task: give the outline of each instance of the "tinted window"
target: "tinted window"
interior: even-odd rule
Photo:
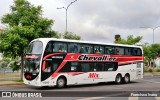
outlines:
[[[109,63],[105,63],[105,69],[103,70],[108,71],[116,71],[118,67],[118,63],[114,62],[114,63],[107,62]]]
[[[93,70],[94,71],[104,71],[104,63],[94,63]]]
[[[125,55],[138,56],[142,56],[142,52],[140,48],[125,48]]]
[[[49,42],[46,47],[45,52],[48,53],[52,53],[53,51],[52,50],[53,46],[52,48],[52,42]]]
[[[68,46],[68,52],[71,53],[78,53],[79,48],[80,48],[78,44],[74,43],[69,43]]]
[[[132,48],[125,48],[125,55],[132,55]]]
[[[124,55],[124,48],[122,47],[115,47],[115,54],[120,55]]]
[[[137,48],[133,48],[133,54],[131,55],[137,56],[141,56],[142,54],[141,49]]]
[[[79,47],[79,53],[82,53],[89,54],[93,53],[93,46],[91,45],[83,44],[79,44],[80,49]]]
[[[58,42],[60,43],[56,42],[54,44],[53,42],[52,51],[55,52],[67,52],[67,44],[66,43]]]
[[[94,47],[94,53],[95,53],[99,54],[97,53],[102,54],[104,53],[104,47],[102,46],[97,46],[99,45],[95,46]]]
[[[115,48],[110,46],[106,46],[108,47],[105,47],[105,53],[108,54],[115,54]]]
[[[81,68],[82,72],[89,72],[93,70],[91,70],[92,64],[93,63],[81,63]]]
[[[70,69],[72,73],[72,71],[75,72],[80,71],[79,67],[80,69],[79,64],[78,62],[71,62],[71,69]]]

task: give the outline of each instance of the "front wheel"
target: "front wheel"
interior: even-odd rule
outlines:
[[[64,86],[65,88],[66,82],[65,78],[61,77],[59,79],[58,77],[57,83],[58,84],[56,84],[58,88],[63,88]]]
[[[122,76],[119,74],[118,74],[115,79],[115,81],[118,85],[119,84],[122,82]]]

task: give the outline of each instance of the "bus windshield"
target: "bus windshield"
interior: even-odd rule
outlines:
[[[32,42],[29,46],[27,53],[30,54],[42,54],[42,50],[43,46],[42,42],[38,41],[34,41],[36,42]]]
[[[42,42],[38,41],[33,41],[35,42],[32,42],[29,46],[27,53],[25,57],[25,63],[24,72],[35,74],[39,73],[40,60],[42,53],[43,46]]]

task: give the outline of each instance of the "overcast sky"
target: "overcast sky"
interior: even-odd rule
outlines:
[[[153,31],[152,29],[148,29],[140,28],[141,27],[155,27],[160,26],[160,0],[78,0],[68,8],[68,31],[74,32],[76,34],[81,36],[82,40],[96,41],[109,42],[113,42],[114,40],[114,35],[116,34],[120,34],[122,38],[127,38],[125,37],[131,34],[135,36],[143,36],[143,38],[142,43],[147,42],[152,43],[153,39]],[[65,30],[65,10],[63,9],[58,10],[57,7],[66,7],[71,2],[75,0],[27,0],[31,3],[35,5],[35,6],[40,5],[43,7],[43,16],[48,18],[51,19],[55,20],[53,27],[54,30],[63,33]],[[9,6],[13,4],[13,0],[1,0],[0,7],[1,7],[0,12],[0,18],[5,14],[10,12]],[[160,43],[160,28],[155,29],[155,43]],[[3,26],[2,23],[1,26]]]

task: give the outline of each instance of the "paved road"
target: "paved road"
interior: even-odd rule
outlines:
[[[0,87],[0,91],[8,91],[27,92],[42,92],[42,97],[45,93],[45,96],[52,96],[52,98],[38,98],[38,100],[42,100],[45,99],[50,100],[48,99],[61,100],[107,100],[105,99],[114,100],[160,100],[160,80],[160,76],[152,76],[154,77],[149,76],[148,77],[144,77],[144,79],[142,80],[137,80],[128,84],[125,84],[117,85],[113,83],[105,83],[90,85],[74,86],[70,86],[62,89],[58,89],[54,87],[50,87],[42,88],[34,87],[25,85],[13,86],[2,86]],[[144,97],[149,94],[154,96],[153,97]],[[143,95],[143,97],[136,97],[138,96],[132,97],[135,95]],[[158,95],[159,97],[157,97],[153,95]],[[25,98],[23,99],[27,99],[29,98]],[[6,100],[5,99],[5,98],[2,99]],[[20,98],[16,99],[18,100]]]

